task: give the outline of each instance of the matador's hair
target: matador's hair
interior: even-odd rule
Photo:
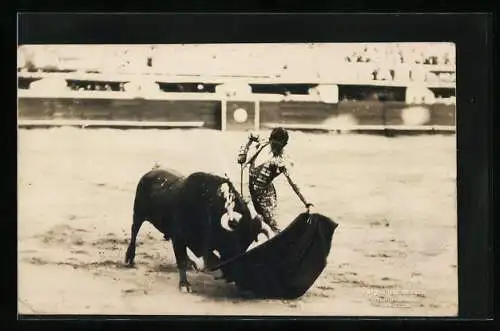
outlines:
[[[281,127],[277,127],[272,130],[270,134],[269,140],[273,140],[281,142],[285,145],[286,144],[287,144],[289,137],[288,133],[285,129]]]

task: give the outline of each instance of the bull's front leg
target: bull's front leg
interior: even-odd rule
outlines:
[[[182,292],[187,292],[187,293],[191,292],[191,288],[187,278],[187,272],[188,262],[187,247],[184,241],[178,239],[173,241],[173,247],[177,265],[179,272],[179,290]]]

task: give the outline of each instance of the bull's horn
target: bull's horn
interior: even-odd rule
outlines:
[[[229,222],[230,218],[228,214],[226,213],[222,215],[221,220],[221,225],[225,230],[229,231],[233,231],[233,229],[229,226]]]

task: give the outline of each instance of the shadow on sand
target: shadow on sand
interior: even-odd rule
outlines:
[[[196,295],[204,297],[208,299],[219,301],[234,300],[243,300],[247,301],[253,299],[257,299],[251,293],[238,290],[234,283],[229,283],[224,279],[218,279],[216,273],[205,272],[203,271],[188,270],[188,279],[191,285],[192,295]],[[170,264],[160,264],[153,266],[151,272],[172,274],[175,279],[179,279],[177,265],[169,263]]]

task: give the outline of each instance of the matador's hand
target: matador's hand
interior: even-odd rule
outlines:
[[[252,131],[249,135],[249,141],[254,142],[258,142],[259,140],[259,135],[253,132]]]
[[[238,162],[240,164],[244,164],[246,160],[246,154],[242,154],[238,155],[237,163]]]

